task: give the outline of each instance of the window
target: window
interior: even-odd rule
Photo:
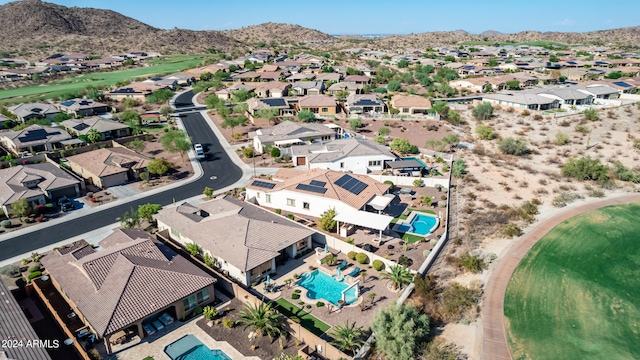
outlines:
[[[305,240],[301,240],[296,243],[296,251],[299,251],[305,249],[307,246],[307,241]]]
[[[178,238],[180,238],[180,233],[176,230],[172,228],[171,229],[171,234]]]
[[[405,113],[409,113],[409,108],[402,108],[402,112]]]
[[[321,112],[325,113],[328,112],[328,108],[324,107],[321,109]]]
[[[330,140],[331,138],[331,136],[322,136],[321,139],[323,141]]]
[[[185,311],[188,311],[194,308],[195,308],[196,304],[194,295],[190,295],[190,296],[184,299],[183,298],[183,303]]]
[[[271,196],[270,194],[266,194],[265,196],[265,200],[267,203],[271,203]]]
[[[205,288],[200,291],[196,293],[197,303],[200,304],[210,299],[209,289],[207,288]]]
[[[340,162],[340,168],[344,168],[344,162]]]
[[[369,166],[380,166],[381,164],[381,160],[377,160],[373,161],[369,161]]]
[[[295,206],[295,199],[287,199],[287,205],[290,206]]]
[[[309,108],[309,109],[312,113],[317,114],[319,111],[318,112],[319,108]]]
[[[303,202],[303,208],[307,210],[311,209],[310,208],[310,204],[307,202]]]

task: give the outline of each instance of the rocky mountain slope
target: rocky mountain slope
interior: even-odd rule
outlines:
[[[313,42],[336,41],[334,37],[316,30],[303,27],[298,25],[293,24],[273,23],[269,22],[257,25],[245,27],[237,29],[224,31],[224,34],[238,41],[251,45],[261,42],[268,44],[275,42],[279,44],[285,44],[305,42]]]

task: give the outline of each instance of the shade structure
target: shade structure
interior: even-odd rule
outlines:
[[[341,211],[336,215],[335,220],[341,222],[376,230],[382,231],[386,229],[393,219],[392,216],[362,211],[354,210],[352,211]]]
[[[374,196],[367,204],[374,208],[376,210],[381,211],[385,209],[393,200],[395,196],[396,195],[390,194],[389,194],[382,196],[378,195]]]

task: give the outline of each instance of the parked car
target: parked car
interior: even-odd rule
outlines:
[[[196,154],[196,158],[199,160],[201,160],[205,159],[206,156],[204,152],[203,146],[200,144],[196,144],[195,143],[194,148]]]
[[[58,205],[60,209],[64,212],[69,211],[74,209],[74,206],[70,199],[66,197],[63,197],[58,200]]]

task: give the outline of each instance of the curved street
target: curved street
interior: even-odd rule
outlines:
[[[205,118],[198,112],[189,112],[194,105],[192,101],[193,95],[192,91],[188,91],[176,97],[175,106],[180,114],[183,125],[194,143],[202,143],[206,151],[207,159],[201,162],[203,175],[198,179],[174,188],[168,188],[164,191],[146,196],[138,197],[134,200],[103,209],[98,208],[86,215],[65,221],[34,231],[26,233],[16,232],[16,236],[7,239],[0,242],[0,261],[33,251],[114,223],[116,219],[131,209],[146,203],[155,203],[166,205],[202,194],[204,187],[208,186],[216,190],[230,186],[242,178],[244,172],[230,158],[216,136]],[[196,106],[193,110],[203,110]],[[180,108],[187,111],[181,113]]]
[[[551,230],[560,223],[579,214],[607,206],[627,203],[640,200],[640,194],[628,194],[603,200],[596,201],[567,209],[541,222],[523,236],[505,253],[505,257],[496,265],[485,287],[481,316],[483,324],[483,342],[481,360],[511,360],[512,358],[506,334],[504,312],[504,300],[508,284],[513,273],[523,258],[534,245]]]

